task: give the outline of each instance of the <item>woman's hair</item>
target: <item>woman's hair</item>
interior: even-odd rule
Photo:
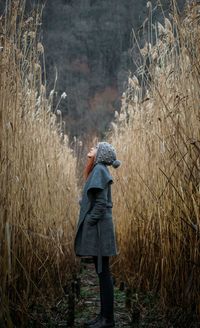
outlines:
[[[88,159],[84,169],[83,176],[84,174],[84,179],[87,180],[89,174],[92,170],[94,166],[95,158],[95,156],[91,157],[88,157]]]

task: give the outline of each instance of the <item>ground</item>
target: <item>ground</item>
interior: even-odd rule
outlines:
[[[63,327],[81,328],[85,322],[96,316],[99,312],[100,308],[100,300],[98,278],[94,265],[95,264],[86,259],[81,262],[81,269],[78,276],[80,284],[73,284],[74,293],[70,299],[68,294],[69,290],[67,289],[65,295],[55,300],[54,305],[50,305],[48,311],[46,306],[42,307],[39,303],[31,309],[29,320],[25,327],[32,328],[46,327],[51,328]],[[174,308],[169,312],[163,311],[161,306],[159,297],[151,292],[142,293],[139,291],[133,291],[130,296],[126,287],[122,291],[115,284],[115,279],[114,281],[114,313],[116,325],[116,328],[189,328],[199,328],[200,324],[199,320],[194,314],[180,308]],[[72,323],[74,318],[74,324],[70,323],[70,317],[69,313],[71,313],[71,321]],[[16,325],[16,327],[21,327],[21,325]]]
[[[76,304],[75,319],[75,323],[74,327],[82,327],[84,322],[96,316],[99,312],[100,308],[100,304],[99,287],[98,278],[93,263],[83,263],[83,269],[81,275],[81,284],[80,301]],[[116,328],[127,327],[131,327],[129,323],[130,321],[130,316],[127,309],[125,307],[125,292],[121,291],[114,285],[114,311],[116,326]]]
[[[81,268],[79,276],[80,281],[78,297],[69,299],[69,295],[64,296],[56,301],[54,307],[50,306],[48,310],[40,305],[34,306],[30,314],[30,319],[27,326],[31,328],[46,327],[50,328],[63,327],[79,328],[83,327],[84,322],[89,320],[97,315],[100,309],[100,299],[98,277],[95,270],[94,264],[90,260],[81,262]],[[116,324],[116,328],[131,327],[130,323],[130,316],[129,312],[125,307],[125,291],[122,291],[114,285],[114,312]],[[74,309],[74,325],[69,322],[69,304],[71,307],[71,313]]]

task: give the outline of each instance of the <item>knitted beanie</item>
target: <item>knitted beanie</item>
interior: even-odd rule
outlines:
[[[115,168],[119,167],[121,165],[121,161],[117,160],[116,157],[116,152],[114,147],[110,144],[106,142],[99,142],[96,147],[97,147],[97,151],[96,155],[95,164],[98,163],[103,163],[107,165],[111,165]]]

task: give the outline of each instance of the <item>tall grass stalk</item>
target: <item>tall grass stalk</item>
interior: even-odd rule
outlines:
[[[42,46],[39,42],[37,30],[40,22],[41,13],[39,9],[34,9],[31,16],[27,18],[24,12],[25,1],[19,1],[6,2],[6,14],[0,21],[0,29],[2,33],[0,39],[0,174],[0,286],[1,311],[0,322],[6,322],[7,326],[11,326],[13,317],[20,318],[21,324],[26,326],[22,319],[27,312],[30,305],[35,303],[38,296],[41,303],[48,298],[57,296],[63,293],[63,288],[73,277],[76,271],[76,264],[73,250],[74,228],[74,219],[77,215],[76,161],[68,144],[68,140],[66,136],[61,140],[56,124],[56,116],[52,112],[52,95],[47,97],[45,83],[42,78]]]
[[[160,293],[161,303],[164,307],[178,305],[190,311],[200,312],[200,172],[200,119],[199,115],[200,83],[200,33],[199,14],[200,6],[193,4],[187,8],[186,15],[181,19],[175,11],[172,21],[165,19],[165,25],[158,24],[156,28],[157,40],[147,52],[141,49],[145,63],[148,56],[151,60],[150,67],[144,67],[148,81],[145,99],[141,97],[141,91],[136,77],[130,78],[127,92],[122,97],[122,109],[116,125],[114,123],[111,141],[116,147],[119,157],[122,161],[122,167],[114,172],[117,183],[113,185],[115,206],[114,210],[120,254],[113,268],[118,279],[125,280],[131,289],[152,290]]]

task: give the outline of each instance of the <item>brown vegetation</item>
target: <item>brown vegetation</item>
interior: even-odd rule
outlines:
[[[120,254],[114,260],[113,270],[118,281],[125,281],[130,290],[154,291],[159,293],[163,307],[173,306],[177,305],[190,311],[200,312],[200,263],[200,184],[200,131],[199,126],[200,45],[199,6],[189,7],[186,17],[181,20],[175,12],[172,22],[165,18],[165,25],[158,24],[156,31],[157,38],[155,45],[148,43],[141,50],[144,60],[144,65],[138,69],[148,83],[146,98],[142,98],[142,89],[136,77],[130,77],[128,89],[122,98],[122,109],[120,115],[116,114],[116,120],[110,140],[116,147],[118,156],[122,161],[122,166],[112,173],[116,182],[113,186],[114,215]],[[38,40],[37,28],[40,23],[40,15],[37,10],[29,17],[24,17],[24,1],[12,1],[12,7],[7,8],[7,16],[0,21],[0,186],[0,294],[1,304],[0,323],[5,322],[12,328],[13,318],[20,319],[21,326],[26,325],[25,319],[29,306],[37,302],[37,298],[45,302],[47,298],[56,298],[76,275],[77,267],[72,247],[74,240],[74,230],[78,207],[77,188],[76,161],[68,145],[68,138],[62,134],[62,114],[56,125],[56,117],[52,110],[52,100],[55,90],[47,97],[46,92],[46,82],[42,75],[45,70],[42,44]],[[109,103],[115,99],[115,90],[111,90],[111,95],[106,98]],[[99,97],[94,98],[94,107],[99,101]],[[80,150],[79,161],[83,160]],[[148,68],[146,64],[147,58],[150,63]],[[82,147],[77,144],[77,152]]]
[[[200,168],[200,126],[199,122],[200,76],[200,36],[199,13],[200,5],[189,7],[186,17],[181,19],[175,12],[172,22],[165,18],[165,26],[158,24],[156,31],[157,39],[154,46],[147,42],[146,49],[141,50],[145,60],[148,56],[150,63],[147,73],[151,80],[144,100],[141,96],[141,89],[137,79],[134,75],[129,81],[129,87],[122,100],[123,104],[117,125],[113,124],[113,132],[111,140],[118,152],[118,156],[122,161],[122,166],[115,174],[116,183],[114,187],[114,214],[116,222],[120,253],[119,257],[115,262],[114,271],[119,280],[126,281],[130,289],[143,290],[153,290],[160,293],[162,305],[176,305],[186,308],[187,312],[192,309],[200,312]],[[140,67],[141,71],[145,72],[144,67]],[[147,77],[144,73],[143,78]]]
[[[12,314],[21,321],[28,308],[38,296],[42,303],[47,296],[51,297],[63,293],[63,286],[68,284],[76,270],[76,265],[73,251],[74,219],[77,215],[76,160],[68,146],[68,141],[66,137],[61,141],[60,132],[55,123],[57,117],[51,112],[53,91],[47,99],[45,84],[42,80],[41,73],[43,63],[40,59],[43,50],[42,45],[38,42],[37,29],[40,22],[40,14],[37,10],[28,18],[24,16],[25,1],[13,1],[12,6],[7,8],[7,16],[1,19],[0,26],[1,33],[0,56],[0,193],[0,287],[1,310],[0,323],[3,318],[9,327],[12,321]]]

